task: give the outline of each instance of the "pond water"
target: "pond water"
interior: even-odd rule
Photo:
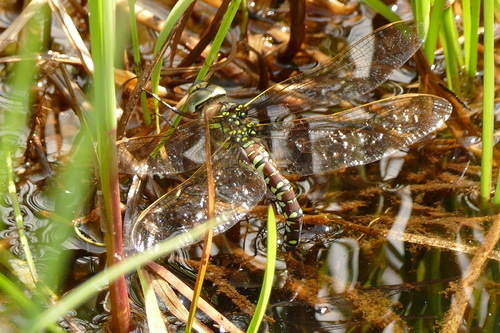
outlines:
[[[304,175],[293,174],[289,177],[305,216],[301,242],[297,248],[279,253],[271,296],[261,332],[436,332],[447,325],[444,321],[457,298],[464,278],[475,268],[477,274],[460,329],[464,332],[494,332],[500,330],[497,305],[500,252],[497,247],[489,253],[484,266],[474,267],[478,248],[492,241],[488,236],[495,225],[495,211],[481,206],[479,198],[480,164],[480,141],[474,131],[479,125],[481,87],[477,86],[477,97],[466,101],[473,109],[467,111],[472,124],[453,120],[431,132],[416,143],[375,163]],[[85,142],[81,137],[86,126],[80,113],[89,112],[84,92],[91,86],[91,79],[74,58],[62,60],[44,51],[36,79],[32,109],[26,110],[26,126],[15,132],[4,121],[11,102],[13,64],[18,62],[11,48],[2,46],[0,63],[1,141],[15,141],[14,166],[16,190],[25,231],[37,267],[45,275],[61,282],[55,292],[61,295],[72,290],[102,269],[105,262],[100,208],[101,196],[94,173],[81,178],[81,186],[90,190],[78,197],[79,185],[67,190],[67,197],[78,203],[70,218],[58,215],[58,200],[51,194],[61,187],[61,172]],[[289,37],[288,19],[289,5],[285,3],[273,8],[267,3],[250,3],[250,20],[238,16],[233,40],[222,46],[221,61],[210,80],[228,89],[230,99],[243,104],[271,84],[327,61],[360,37],[369,34],[381,19],[365,6],[314,1],[307,4],[305,39],[292,64],[283,62],[279,55]],[[252,197],[248,204],[252,209],[238,215],[240,221],[227,231],[215,237],[202,295],[217,311],[244,331],[250,322],[261,289],[267,255],[266,207],[276,201],[269,191]],[[196,4],[174,51],[168,50],[161,83],[166,88],[162,97],[173,106],[185,95],[201,63],[192,53],[216,11],[212,4],[201,2]],[[193,175],[194,169],[179,174],[138,179],[122,174],[121,195],[126,225],[124,237],[131,253],[135,251],[130,234],[138,215],[154,202],[159,195],[174,188]],[[2,192],[0,208],[4,228],[0,233],[5,251],[2,272],[14,276],[25,268],[25,252],[21,243],[12,196]],[[102,331],[108,327],[110,319],[108,295],[105,289],[66,317],[62,324],[67,330]],[[201,254],[201,244],[197,243],[179,250],[147,267],[158,276],[170,271],[186,284],[193,287]],[[338,108],[351,107],[402,93],[417,92],[416,77],[420,76],[411,60],[386,83],[346,105],[341,103]],[[157,35],[155,24],[165,18],[170,7],[162,2],[139,1],[146,14],[154,8],[155,18],[141,17],[139,32],[142,61],[153,59],[151,52]],[[148,331],[142,293],[136,274],[127,276],[135,331]],[[51,24],[49,48],[71,57],[76,54],[58,24]],[[135,112],[126,130],[127,137],[141,137],[154,132],[141,114]],[[173,332],[184,330],[184,325],[163,297],[159,305]],[[67,9],[84,38],[88,38],[86,10],[72,7]],[[21,8],[4,6],[0,15],[0,27],[4,32]],[[123,66],[130,78],[135,75],[130,45],[125,42]],[[50,271],[44,263],[48,257],[57,259],[68,258],[63,273]],[[119,74],[119,102],[123,110],[132,92]],[[199,318],[210,331],[225,331],[209,315],[199,311]],[[444,78],[442,55],[437,55],[435,68],[440,78]],[[250,190],[259,185],[250,183],[234,189],[237,194]],[[409,8],[404,1],[398,1],[401,15],[407,17]],[[22,315],[7,311],[6,315],[22,323]],[[80,166],[83,175],[94,167],[89,163]],[[283,217],[278,215],[280,235],[284,229]],[[457,138],[457,122],[466,127]],[[190,305],[185,296],[179,296],[179,304]],[[500,117],[497,112],[495,127],[498,131]],[[9,300],[2,297],[2,304],[9,308]],[[493,168],[495,180],[499,168],[496,163]],[[200,186],[191,191],[206,191]]]

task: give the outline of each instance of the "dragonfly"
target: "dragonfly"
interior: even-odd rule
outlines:
[[[270,190],[285,219],[284,248],[292,248],[300,242],[303,214],[291,184],[286,178],[291,175],[305,176],[325,173],[343,168],[362,165],[382,159],[420,140],[443,124],[451,114],[452,106],[444,98],[425,94],[407,94],[391,97],[337,112],[341,103],[359,99],[383,83],[411,58],[422,43],[419,24],[413,21],[399,21],[385,26],[360,39],[328,62],[276,84],[245,104],[234,103],[227,99],[223,88],[204,82],[197,84],[191,89],[186,102],[188,109],[198,116],[169,131],[167,141],[164,134],[122,140],[118,146],[120,169],[127,173],[139,175],[169,175],[195,171],[186,181],[160,198],[143,211],[134,223],[130,235],[131,245],[137,252],[150,248],[159,242],[187,231],[207,220],[207,177],[204,166],[207,160],[205,152],[205,125],[210,129],[211,157],[215,194],[216,234],[226,231],[243,218]],[[158,154],[151,154],[151,147],[156,147],[162,143]]]

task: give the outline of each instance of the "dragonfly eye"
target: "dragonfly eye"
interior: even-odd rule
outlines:
[[[204,106],[207,102],[216,98],[222,97],[226,95],[225,89],[217,85],[209,84],[206,82],[200,82],[192,87],[189,92],[189,95],[186,102],[186,106],[189,112],[194,113]]]

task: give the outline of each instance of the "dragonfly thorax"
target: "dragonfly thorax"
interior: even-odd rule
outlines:
[[[223,131],[229,135],[236,142],[241,144],[248,141],[250,137],[256,136],[255,123],[252,119],[248,117],[246,111],[242,110],[242,105],[235,103],[224,103],[221,109],[221,114],[224,119],[225,126],[223,127]]]

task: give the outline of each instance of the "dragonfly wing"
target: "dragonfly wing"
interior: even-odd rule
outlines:
[[[306,118],[280,123],[263,125],[259,128],[264,136],[268,136],[273,149],[273,158],[279,169],[286,173],[306,175],[328,172],[337,169],[366,164],[378,160],[414,143],[442,125],[449,116],[452,108],[449,102],[436,96],[420,94],[407,94],[378,101],[331,115]]]
[[[119,169],[122,172],[135,175],[160,175],[179,174],[188,171],[195,170],[206,161],[205,150],[204,121],[201,119],[196,119],[180,126],[164,134],[158,135],[153,135],[121,140],[117,145]],[[217,128],[211,130],[212,145],[214,149],[218,148],[221,142],[225,141],[227,135]],[[213,119],[212,122],[217,122],[219,119]]]
[[[206,169],[202,166],[188,179],[176,188],[163,196],[150,206],[139,216],[132,229],[131,238],[134,249],[138,252],[145,250],[162,241],[188,231],[198,225],[207,221],[207,182]],[[215,234],[226,231],[244,217],[247,212],[258,203],[266,192],[266,185],[264,181],[246,160],[237,158],[243,156],[240,148],[235,145],[221,153],[224,155],[213,162],[213,168],[215,192],[215,215],[217,219],[214,229]],[[192,239],[186,246],[200,240]]]
[[[420,46],[422,42],[419,32],[419,24],[413,21],[401,21],[383,27],[357,41],[344,51],[325,64],[279,83],[264,92],[253,100],[246,104],[249,116],[256,116],[265,110],[268,114],[269,119],[273,121],[289,114],[307,111],[318,112],[324,112],[343,101],[349,101],[369,92],[384,82],[412,56]]]

